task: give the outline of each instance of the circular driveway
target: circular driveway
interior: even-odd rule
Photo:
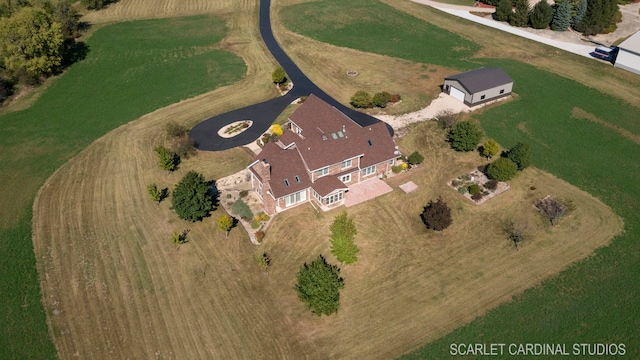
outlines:
[[[220,151],[248,144],[259,138],[271,125],[287,106],[300,96],[306,96],[313,94],[335,107],[363,127],[380,121],[367,114],[362,113],[343,105],[331,97],[309,80],[278,44],[273,35],[270,22],[270,6],[271,0],[260,0],[260,33],[268,49],[283,68],[294,85],[293,89],[284,96],[246,107],[209,118],[194,126],[188,135],[195,141],[197,149],[211,151]],[[247,119],[252,120],[254,124],[245,131],[238,135],[231,138],[224,138],[218,135],[218,131],[223,127],[234,122]],[[389,132],[393,133],[391,127]]]

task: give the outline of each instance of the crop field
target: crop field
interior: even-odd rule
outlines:
[[[0,358],[51,358],[53,350],[45,324],[36,272],[31,235],[31,204],[38,189],[52,172],[99,136],[120,125],[164,106],[202,94],[240,79],[246,74],[258,76],[239,83],[253,89],[248,101],[258,101],[273,96],[256,82],[258,78],[270,76],[262,68],[274,68],[271,58],[260,51],[261,45],[250,45],[250,31],[242,24],[254,15],[249,13],[245,20],[241,15],[228,22],[233,34],[224,40],[226,20],[208,16],[186,19],[156,20],[119,24],[99,30],[87,41],[90,51],[87,59],[75,65],[64,75],[52,82],[32,106],[25,110],[20,102],[13,105],[0,119],[0,129],[4,141],[0,144],[1,190],[0,234],[3,257],[0,267],[4,275],[0,281],[0,296],[6,307],[2,314],[0,344]],[[222,110],[211,104],[212,95],[200,95],[178,113],[172,113],[173,119],[193,123]],[[239,57],[226,52],[222,48],[236,52],[258,64],[248,70]],[[229,39],[243,43],[228,43]],[[236,106],[232,100],[226,106]]]

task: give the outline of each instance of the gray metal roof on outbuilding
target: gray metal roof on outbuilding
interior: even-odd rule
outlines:
[[[490,89],[506,84],[512,83],[513,79],[508,76],[501,68],[487,68],[483,67],[478,69],[451,76],[445,78],[445,80],[456,80],[471,94]]]
[[[627,51],[640,55],[640,31],[639,31],[618,45],[618,47]]]

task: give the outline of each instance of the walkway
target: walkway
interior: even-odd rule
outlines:
[[[340,110],[363,127],[379,122],[375,117],[354,110],[341,104],[323,91],[308,78],[304,74],[282,49],[275,39],[272,31],[270,19],[270,6],[271,0],[260,0],[260,33],[267,47],[274,57],[283,68],[294,85],[293,89],[284,96],[209,118],[198,124],[192,129],[189,135],[196,143],[196,147],[201,150],[214,151],[220,151],[252,143],[262,135],[289,104],[299,97],[313,94]],[[240,120],[252,120],[253,124],[249,129],[232,138],[223,138],[218,135],[218,130],[227,125]],[[389,127],[390,133],[394,131]]]

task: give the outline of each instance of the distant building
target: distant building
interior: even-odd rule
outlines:
[[[639,31],[624,41],[618,46],[619,50],[616,58],[615,59],[614,66],[640,75],[640,31]]]
[[[461,101],[469,106],[473,106],[511,95],[514,81],[500,68],[483,68],[477,69],[445,78],[443,88],[444,92]]]
[[[398,156],[397,149],[386,124],[382,122],[363,127],[332,106],[312,94],[289,118],[289,129],[275,142],[268,142],[248,167],[251,173],[253,189],[262,200],[267,213],[272,214],[286,210],[301,203],[312,201],[324,211],[344,204],[345,194],[349,189],[349,185],[389,173]]]

